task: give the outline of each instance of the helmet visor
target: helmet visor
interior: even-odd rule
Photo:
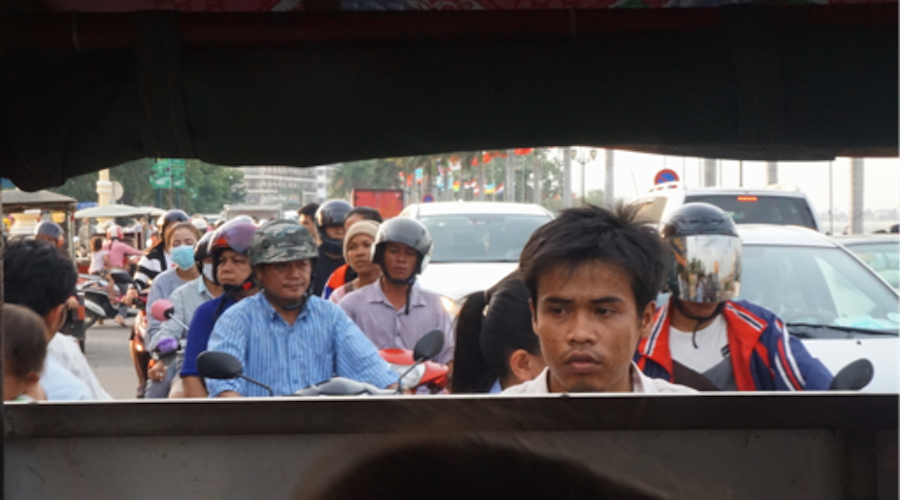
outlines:
[[[211,243],[210,250],[226,249],[230,249],[238,253],[246,254],[250,246],[253,235],[257,228],[249,223],[239,223],[221,228],[217,233]]]
[[[740,238],[724,235],[694,235],[666,239],[666,243],[674,255],[673,273],[677,286],[676,296],[683,301],[702,303],[717,303],[732,299],[738,296],[740,288],[742,243]]]

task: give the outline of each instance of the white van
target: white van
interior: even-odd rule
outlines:
[[[729,214],[736,224],[761,224],[794,225],[822,231],[810,201],[804,193],[795,188],[780,186],[772,186],[752,189],[738,188],[687,187],[678,182],[658,184],[650,189],[647,195],[633,202],[640,206],[641,216],[650,222],[656,224],[666,220],[672,212],[686,203],[703,202],[717,206]]]

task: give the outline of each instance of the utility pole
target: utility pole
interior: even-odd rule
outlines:
[[[615,159],[615,150],[607,148],[605,151],[605,172],[604,195],[605,200],[608,207],[614,206],[615,200],[614,178],[615,164],[614,157]]]
[[[863,234],[864,191],[864,160],[861,158],[853,158],[851,165],[851,214],[850,234]]]
[[[515,178],[514,151],[513,149],[507,149],[506,166],[506,179],[504,195],[505,201],[510,202],[515,202],[516,186]]]
[[[717,184],[717,163],[715,159],[704,158],[703,161],[703,170],[704,174],[703,181],[703,187],[715,187]]]
[[[572,151],[571,147],[565,147],[563,151],[563,158],[564,162],[563,169],[563,184],[562,188],[563,208],[572,208],[572,197],[571,184],[572,180],[571,171],[571,155]]]
[[[538,159],[538,150],[536,147],[532,154],[533,169],[532,169],[534,178],[533,183],[533,203],[540,205],[542,205],[542,166]]]
[[[777,162],[766,162],[767,172],[767,184],[769,185],[778,184],[778,166]]]
[[[477,200],[480,201],[485,201],[485,173],[484,156],[482,153],[481,156],[479,164],[479,169],[478,188],[479,190]]]

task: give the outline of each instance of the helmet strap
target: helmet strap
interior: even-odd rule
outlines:
[[[321,243],[319,248],[322,252],[334,255],[343,255],[343,244],[342,240],[333,239],[326,236],[328,235],[321,234],[325,231],[320,232]]]
[[[718,303],[716,309],[710,315],[703,317],[697,316],[687,311],[683,305],[683,301],[676,297],[673,300],[675,306],[679,313],[690,319],[695,320],[696,323],[692,332],[692,343],[695,349],[699,348],[696,341],[696,334],[701,324],[702,324],[718,316],[724,309],[726,302],[722,302]]]

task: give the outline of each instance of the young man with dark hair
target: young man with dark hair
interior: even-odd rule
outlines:
[[[22,240],[8,244],[4,251],[4,290],[6,303],[27,307],[42,317],[46,328],[47,346],[47,356],[40,382],[49,400],[112,399],[101,387],[84,356],[73,339],[57,332],[65,322],[67,313],[66,302],[75,292],[77,277],[76,268],[68,256],[46,241],[34,240]]]
[[[534,380],[507,389],[503,394],[511,395],[574,392],[619,392],[664,393],[693,392],[687,388],[644,376],[632,362],[639,340],[648,334],[655,310],[654,300],[662,284],[666,268],[662,243],[657,233],[637,219],[635,209],[620,205],[612,210],[591,206],[563,211],[559,217],[543,226],[533,233],[520,255],[520,268],[530,296],[533,328],[540,340],[543,354],[548,367]]]
[[[315,215],[320,206],[318,203],[309,203],[298,209],[298,215],[300,224],[307,228],[310,234],[314,235],[316,234],[315,219]]]

